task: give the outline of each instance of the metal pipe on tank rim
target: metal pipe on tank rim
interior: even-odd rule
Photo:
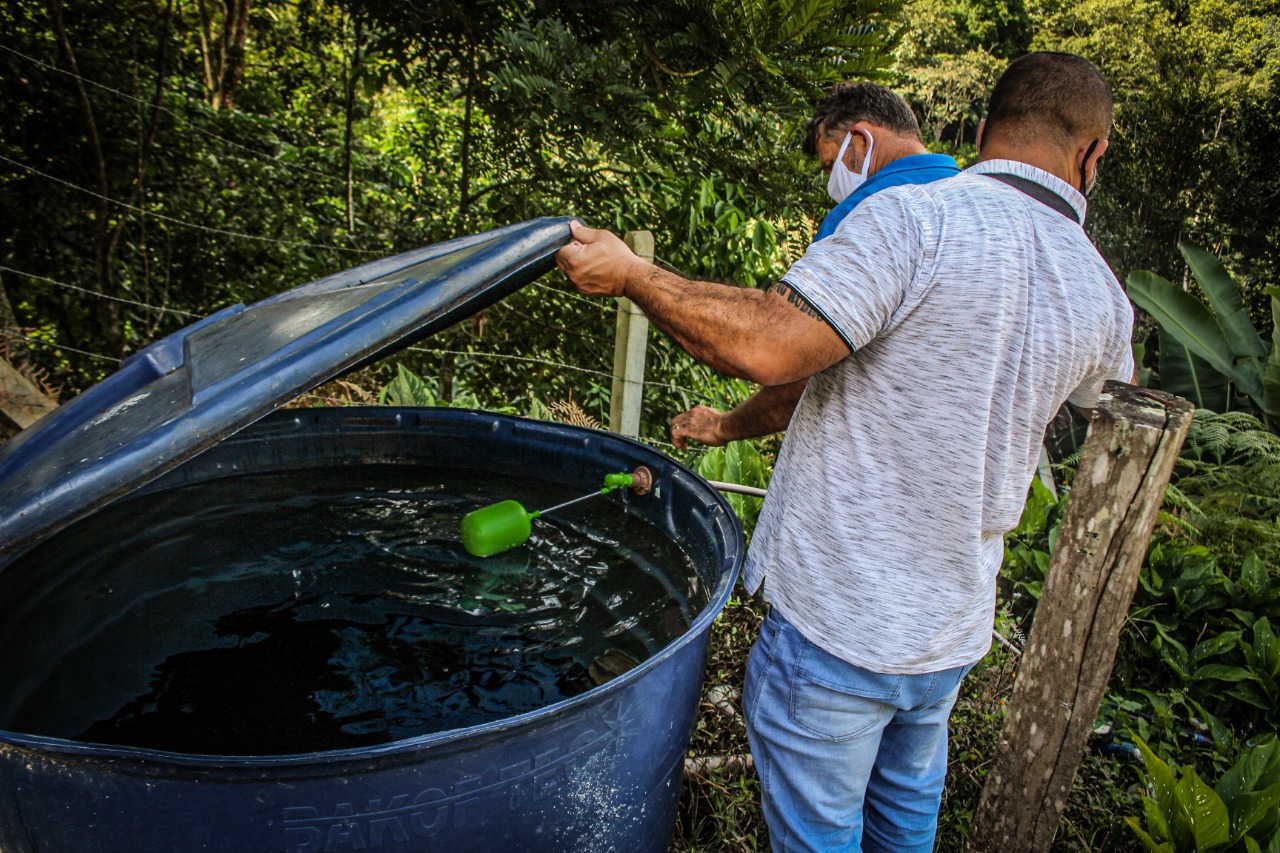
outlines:
[[[733,483],[708,480],[708,484],[720,491],[736,493],[756,497],[762,498],[766,496],[767,490]]]

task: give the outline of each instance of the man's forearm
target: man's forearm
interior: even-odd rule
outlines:
[[[817,358],[783,361],[776,357],[795,343],[797,316],[801,322],[824,323],[820,318],[796,311],[788,299],[778,293],[686,279],[650,264],[636,266],[625,282],[624,294],[635,302],[653,323],[694,357],[717,370],[767,386],[789,383],[802,379],[827,366]]]
[[[719,284],[689,280],[651,264],[637,265],[624,283],[624,294],[639,306],[651,322],[697,359],[721,372],[759,382],[752,357],[761,349],[753,344],[751,335],[769,315],[761,292]]]
[[[741,404],[725,414],[719,431],[726,442],[744,439],[761,437],[783,431],[787,428],[796,407],[808,383],[808,378],[781,385],[762,387]]]

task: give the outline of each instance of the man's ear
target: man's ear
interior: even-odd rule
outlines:
[[[845,154],[844,163],[851,171],[858,172],[860,169],[867,152],[868,142],[864,132],[868,132],[866,122],[857,122],[846,131],[851,134],[850,142]]]
[[[1104,137],[1086,142],[1082,142],[1077,150],[1077,156],[1082,177],[1084,178],[1086,184],[1091,182],[1093,173],[1096,173],[1097,164],[1102,156],[1109,146],[1109,140]],[[1096,147],[1090,148],[1096,142]]]
[[[980,120],[977,131],[976,144],[976,149],[979,156],[981,155],[981,152],[984,132],[986,123],[986,118]]]

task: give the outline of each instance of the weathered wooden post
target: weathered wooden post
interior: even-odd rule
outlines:
[[[643,386],[649,322],[643,313],[627,298],[618,298],[617,305],[615,348],[609,426],[610,431],[630,436],[638,436],[643,396]],[[629,231],[624,236],[625,242],[638,257],[651,262],[654,257],[654,238],[650,231]]]
[[[1050,563],[1028,643],[1024,650],[993,767],[987,779],[970,832],[969,849],[977,853],[1047,851],[1053,839],[1113,667],[1120,629],[1130,606],[1154,521],[1193,414],[1193,405],[1179,397],[1109,381],[1094,413]]]

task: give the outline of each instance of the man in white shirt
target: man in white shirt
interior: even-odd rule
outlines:
[[[575,243],[561,250],[557,261],[583,294],[628,296],[667,334],[711,367],[769,386],[810,378],[784,440],[745,568],[747,589],[762,588],[772,608],[749,660],[744,706],[774,851],[927,851],[932,848],[946,767],[946,724],[962,677],[989,647],[1004,535],[1018,520],[1045,427],[1064,401],[1091,408],[1104,380],[1130,378],[1132,311],[1118,282],[1082,230],[1086,199],[1112,123],[1110,90],[1093,65],[1076,56],[1039,52],[1014,62],[996,85],[979,139],[980,162],[960,176],[931,184],[888,188],[859,204],[827,239],[816,242],[769,292],[687,280],[636,259],[613,234],[574,226]]]

